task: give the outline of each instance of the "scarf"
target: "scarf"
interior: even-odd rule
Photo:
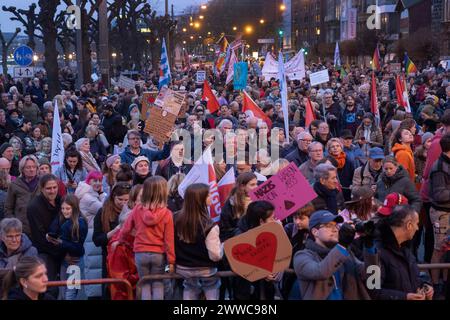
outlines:
[[[336,189],[331,190],[326,187],[319,182],[316,182],[313,187],[317,194],[323,198],[325,200],[326,204],[326,209],[334,214],[338,215],[337,198],[338,190]]]
[[[97,171],[101,171],[96,161],[90,152],[89,153],[85,153],[81,151],[80,152],[82,158],[83,164],[83,165],[86,169],[88,172]]]
[[[345,152],[341,152],[338,156],[333,156],[336,160],[338,163],[338,167],[336,168],[341,169],[345,166],[346,160],[346,156]]]
[[[365,139],[367,142],[371,142],[371,126],[365,126],[364,124],[364,135]]]

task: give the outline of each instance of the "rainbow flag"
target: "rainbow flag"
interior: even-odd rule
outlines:
[[[372,69],[377,71],[381,70],[380,57],[379,49],[378,48],[378,44],[374,52],[372,62]]]
[[[216,74],[216,75],[220,75],[224,70],[227,63],[227,58],[229,58],[229,44],[225,36],[223,35],[216,44],[219,44],[219,50],[218,54],[217,59],[214,65],[214,70]]]
[[[417,69],[415,65],[412,61],[408,56],[406,52],[405,51],[405,56],[404,61],[405,69],[407,76],[410,73],[417,73]]]

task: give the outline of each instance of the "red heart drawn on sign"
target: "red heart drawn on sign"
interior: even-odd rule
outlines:
[[[261,232],[256,239],[256,247],[251,245],[247,243],[243,243],[235,245],[232,249],[232,256],[237,260],[244,263],[249,264],[268,271],[272,272],[275,259],[276,255],[277,245],[277,238],[273,233],[269,232]]]

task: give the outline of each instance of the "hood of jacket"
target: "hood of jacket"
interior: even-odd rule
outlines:
[[[168,208],[159,208],[152,210],[146,208],[141,205],[139,205],[133,210],[136,210],[136,214],[140,215],[142,218],[143,223],[147,226],[152,226],[158,224],[164,217],[168,212]]]
[[[76,190],[75,191],[75,196],[79,199],[81,200],[83,196],[87,194],[91,194],[96,197],[100,196],[98,194],[98,193],[93,190],[92,186],[83,181],[79,183]]]
[[[21,244],[19,248],[11,255],[9,255],[10,256],[26,252],[28,250],[32,247],[32,243],[31,241],[26,234],[22,233],[21,240]],[[4,243],[1,243],[0,248],[0,258],[7,258],[8,256],[6,247]]]
[[[399,165],[395,174],[391,177],[386,176],[384,172],[382,174],[382,178],[383,182],[392,184],[401,179],[405,177],[409,179],[409,177],[408,172],[402,167],[404,166]]]
[[[407,146],[402,144],[396,143],[392,148],[392,152],[395,154],[400,151],[404,151],[410,153],[412,157],[412,152],[411,148]]]

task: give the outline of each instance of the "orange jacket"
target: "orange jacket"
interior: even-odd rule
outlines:
[[[412,182],[415,183],[415,165],[413,153],[410,147],[402,144],[396,143],[392,148],[392,152],[394,153],[395,157],[395,158],[404,168],[408,173]]]
[[[135,229],[135,238],[133,248],[133,252],[144,252],[165,253],[169,264],[175,264],[174,233],[174,229],[172,213],[168,208],[159,208],[155,210],[150,210],[138,204],[132,211],[126,221],[121,231],[120,241],[124,242],[126,237]]]

